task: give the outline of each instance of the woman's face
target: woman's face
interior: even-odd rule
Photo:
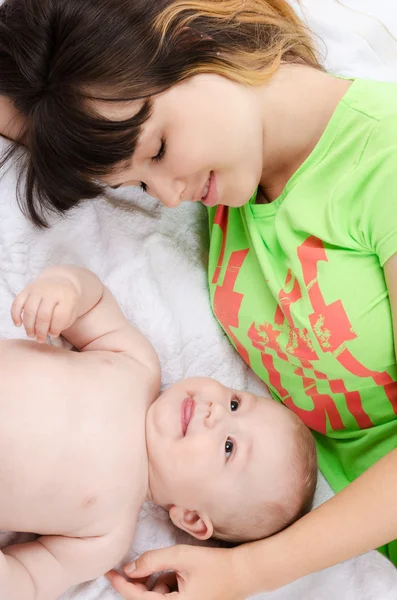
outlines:
[[[153,98],[153,111],[143,128],[137,148],[129,164],[120,171],[104,178],[105,183],[113,187],[123,185],[140,185],[152,196],[168,207],[177,207],[182,201],[200,201],[207,206],[219,204],[234,207],[241,206],[249,201],[260,181],[263,165],[263,136],[259,97],[257,88],[238,84],[218,75],[196,75],[188,80]],[[142,106],[141,102],[135,101],[115,106],[104,114],[111,119],[124,119],[132,117]]]

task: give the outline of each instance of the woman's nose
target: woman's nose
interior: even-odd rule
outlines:
[[[175,208],[179,206],[183,200],[184,184],[176,180],[159,179],[154,181],[148,190],[150,194],[159,200],[162,204],[168,208]]]

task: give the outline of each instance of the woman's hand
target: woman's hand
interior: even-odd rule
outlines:
[[[184,600],[244,600],[249,594],[248,586],[249,576],[244,577],[243,570],[243,563],[238,560],[237,549],[223,549],[180,545],[164,549],[147,552],[130,565],[126,565],[125,572],[128,577],[134,580],[141,580],[153,574],[166,570],[170,570],[175,572],[159,579],[151,591],[140,581],[132,583],[113,571],[108,574],[108,578],[116,591],[126,600]],[[177,584],[177,590],[172,591]]]
[[[140,598],[153,599],[160,598],[164,600],[165,595],[168,599],[172,596],[177,597],[178,587],[176,575],[173,571],[160,576],[153,587],[148,587],[143,581],[149,580],[146,578],[140,582],[131,583],[124,577],[115,571],[111,571],[105,575],[113,587],[124,599],[128,600],[132,598]],[[175,594],[171,594],[170,592],[176,592]],[[144,596],[141,595],[145,592]]]

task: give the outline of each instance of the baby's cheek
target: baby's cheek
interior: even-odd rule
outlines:
[[[195,494],[200,494],[203,490],[206,494],[209,487],[215,484],[213,471],[214,457],[211,457],[207,448],[200,449],[199,449],[193,453],[186,453],[184,459],[185,481],[189,481],[190,487]]]

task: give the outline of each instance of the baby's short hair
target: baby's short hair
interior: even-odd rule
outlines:
[[[236,544],[265,538],[281,531],[303,516],[311,510],[317,482],[317,474],[318,470],[316,448],[313,436],[309,430],[296,415],[296,423],[293,433],[294,437],[290,469],[290,493],[284,502],[269,502],[263,503],[260,498],[254,505],[248,506],[241,502],[238,509],[228,515],[222,523],[214,524],[214,538]]]

